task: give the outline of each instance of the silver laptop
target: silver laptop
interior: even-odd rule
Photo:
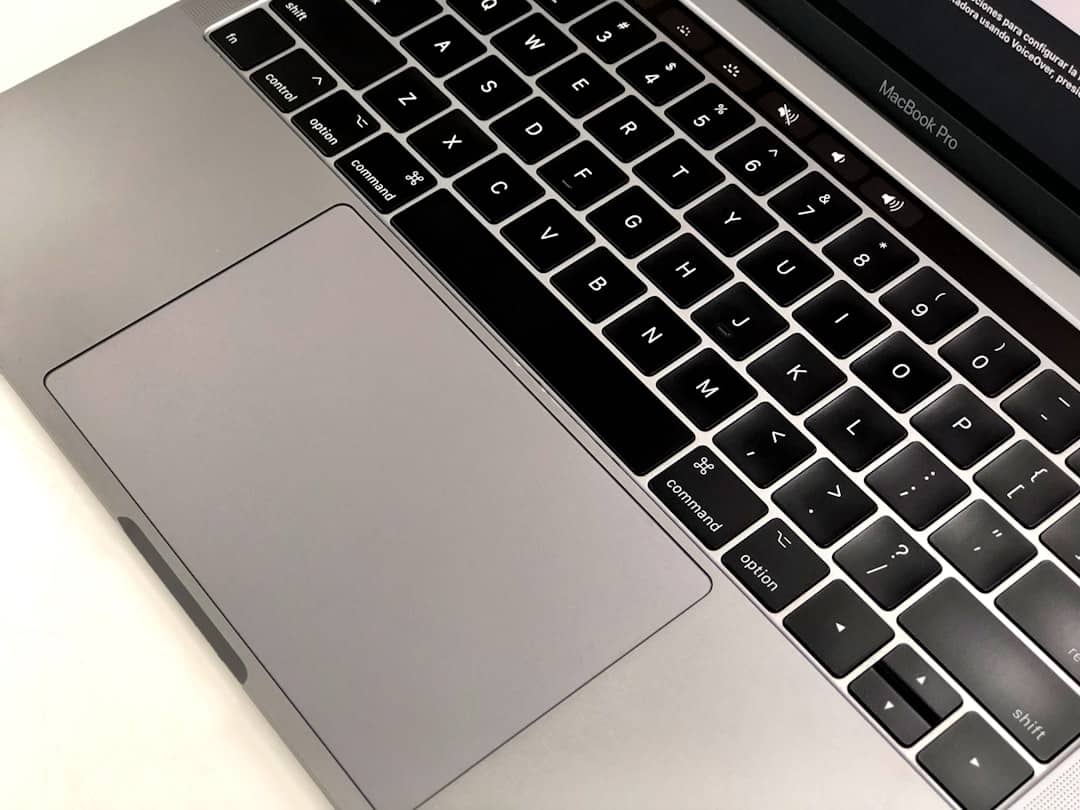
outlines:
[[[901,810],[1080,807],[1080,352],[1080,14],[1064,0],[883,3],[872,0],[273,0],[185,0],[0,97],[0,368],[338,808],[721,808]]]

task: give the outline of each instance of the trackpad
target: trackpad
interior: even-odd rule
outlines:
[[[51,373],[46,384],[377,810],[414,807],[708,592],[709,580],[349,207],[337,207]]]

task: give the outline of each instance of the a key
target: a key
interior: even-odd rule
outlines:
[[[886,331],[890,322],[867,298],[844,281],[838,281],[795,310],[794,317],[816,339],[838,358],[846,358]]]
[[[718,86],[714,84],[706,84],[669,108],[666,115],[703,149],[712,150],[753,124],[753,116]]]
[[[985,500],[976,500],[930,535],[929,542],[981,592],[990,592],[1035,555],[1035,547]]]
[[[572,215],[560,204],[553,200],[546,200],[503,228],[502,233],[525,257],[539,272],[548,272],[595,242],[595,237]]]
[[[588,55],[582,53],[574,56],[554,68],[539,79],[538,84],[569,116],[577,118],[584,117],[624,92],[622,86],[611,74]]]
[[[355,0],[358,6],[368,14],[391,35],[397,36],[437,15],[441,10],[438,0]]]
[[[673,130],[635,97],[629,96],[616,102],[585,122],[585,129],[597,138],[615,157],[624,162],[632,162],[647,151],[666,140],[673,134]]]
[[[832,271],[801,242],[788,232],[781,232],[739,260],[738,267],[775,302],[782,306],[789,306],[832,277]]]
[[[1080,491],[1077,483],[1027,440],[1021,440],[997,457],[975,475],[975,481],[1007,512],[1025,527],[1034,528],[1060,509]]]
[[[534,75],[553,65],[574,51],[574,46],[571,40],[557,28],[544,15],[535,13],[512,25],[495,36],[491,42],[525,75]]]
[[[711,430],[746,404],[754,399],[756,392],[740,373],[734,369],[713,349],[705,349],[662,378],[658,384],[659,389],[701,430]]]
[[[738,187],[729,184],[687,212],[686,219],[706,239],[725,255],[731,256],[738,253],[775,229],[778,225],[775,219]]]
[[[741,137],[737,141],[721,150],[718,156],[719,161],[756,194],[765,195],[807,167],[807,162],[770,130],[760,127]]]
[[[701,81],[704,75],[665,41],[655,44],[623,63],[618,69],[618,74],[643,95],[648,101],[657,106],[665,104]]]
[[[493,123],[492,130],[513,151],[526,163],[531,164],[539,162],[578,137],[578,130],[542,98],[532,98]]]
[[[543,194],[542,187],[509,156],[500,154],[455,181],[455,187],[469,203],[473,205],[486,220],[493,223],[499,223],[520,211]]]
[[[749,365],[748,372],[791,413],[799,414],[803,413],[830,393],[844,384],[847,376],[801,334],[790,336]]]
[[[408,68],[368,92],[363,98],[397,131],[404,132],[432,118],[450,106],[449,99],[427,78],[416,68]]]
[[[693,313],[693,319],[712,340],[736,360],[742,360],[788,329],[787,321],[746,284],[741,282],[725,290]]]
[[[281,27],[266,10],[259,8],[229,22],[211,34],[210,38],[219,49],[241,70],[248,70],[282,53],[292,47],[295,41]]]
[[[829,243],[824,249],[826,256],[845,272],[862,288],[871,292],[877,291],[917,263],[918,257],[898,239],[874,219],[865,219]]]
[[[967,379],[982,393],[988,396],[996,396],[1038,365],[1038,358],[1016,338],[1007,332],[991,317],[983,317],[970,326],[943,346],[940,355]]]
[[[678,306],[683,308],[691,306],[732,278],[733,274],[722,261],[693,235],[683,234],[651,254],[640,262],[638,269]]]
[[[968,590],[955,579],[946,579],[899,616],[900,625],[966,689],[1040,762],[1050,761],[1080,734],[1080,697],[1043,663],[986,607]]]
[[[1047,370],[1042,372],[1003,402],[1001,407],[1051,453],[1063,452],[1080,438],[1080,392],[1055,371]]]
[[[932,727],[936,727],[962,706],[962,699],[955,689],[917,653],[908,644],[900,644],[875,664],[874,669],[907,700]]]
[[[492,55],[484,58],[447,80],[446,86],[478,119],[487,120],[504,111],[529,94],[528,85],[518,76],[498,57]]]
[[[289,113],[308,103],[334,88],[337,83],[307,52],[298,49],[291,52],[251,74],[252,81],[273,105],[282,112]]]
[[[900,412],[906,412],[925,399],[949,380],[949,373],[906,335],[901,333],[894,333],[852,363],[853,372],[891,407]]]
[[[591,322],[598,323],[645,293],[646,287],[642,281],[606,248],[597,248],[555,275],[552,280],[554,286],[567,297],[576,308]]]
[[[903,747],[909,747],[929,733],[931,726],[902,695],[895,690],[876,669],[870,669],[851,682],[849,691],[870,715]]]
[[[653,375],[683,356],[700,343],[697,333],[691,328],[656,296],[642,302],[603,329],[605,335],[644,375]]]
[[[983,401],[962,385],[957,385],[927,406],[912,418],[912,425],[952,462],[962,469],[968,469],[1013,436],[1014,431],[1005,421]]]
[[[769,611],[775,613],[785,608],[812,588],[827,576],[829,568],[805,542],[781,520],[775,519],[763,525],[723,555],[722,562],[754,597]]]
[[[881,517],[836,552],[833,559],[883,609],[892,610],[905,601],[940,573],[942,569],[930,554],[890,517]]]
[[[340,90],[294,116],[293,123],[302,134],[323,154],[329,157],[353,146],[379,130],[379,123],[346,91]]]
[[[846,675],[892,639],[894,633],[877,614],[843,582],[833,581],[785,618],[784,625],[792,634],[829,673],[838,678]]]
[[[978,309],[970,300],[936,270],[926,267],[920,269],[881,297],[881,302],[891,313],[922,340],[928,343],[934,343],[974,316]]]
[[[655,39],[653,31],[625,8],[622,2],[612,2],[572,26],[571,32],[600,59],[609,64],[616,62]]]
[[[403,39],[401,45],[432,75],[438,77],[445,76],[484,54],[486,48],[465,26],[454,17],[449,15],[444,15]]]
[[[685,140],[676,140],[660,149],[637,165],[633,171],[672,208],[681,208],[722,182],[723,174]]]
[[[730,470],[708,448],[699,447],[649,481],[649,488],[707,549],[716,550],[732,540],[764,516],[767,511],[765,504]]]
[[[460,0],[449,0],[449,6],[460,15],[481,34],[488,34],[525,15],[531,9],[527,0]],[[407,3],[413,0],[402,0]]]
[[[714,437],[716,445],[753,483],[760,487],[770,486],[814,454],[814,445],[770,403],[760,403]]]
[[[970,494],[970,488],[922,444],[916,442],[908,445],[868,475],[865,482],[915,530],[924,529]]]
[[[540,7],[560,22],[568,22],[596,7],[603,0],[535,0]]]
[[[1036,566],[996,599],[997,606],[1054,661],[1080,684],[1080,586],[1052,562],[1044,561]]]
[[[848,144],[843,142],[829,132],[822,132],[812,138],[807,145],[808,150],[817,157],[828,170],[848,185],[853,185],[862,181],[868,176],[870,169],[864,157]]]
[[[764,116],[787,136],[797,141],[804,141],[817,132],[818,124],[801,105],[785,94],[774,91],[765,94],[757,101],[757,108]]]
[[[442,175],[449,177],[473,165],[495,151],[495,143],[464,113],[459,110],[453,110],[424,127],[409,137],[409,144]]]
[[[817,460],[774,493],[773,500],[817,545],[826,548],[834,544],[842,537],[877,511],[874,502],[830,460],[823,458]]]
[[[1078,576],[1080,576],[1080,507],[1074,507],[1049,527],[1041,536],[1041,541]]]
[[[772,198],[768,205],[810,242],[819,242],[855,218],[859,213],[859,206],[819,172],[813,172],[798,180]]]
[[[591,142],[583,141],[561,153],[539,169],[539,175],[575,210],[582,210],[591,206],[607,195],[626,184],[628,179],[625,173]]]
[[[391,134],[384,134],[366,142],[337,161],[336,166],[362,195],[381,213],[389,213],[414,200],[435,185],[435,176],[422,162],[408,151]]]
[[[629,258],[636,257],[679,229],[678,222],[640,187],[632,186],[588,214],[588,220],[620,253]]]
[[[815,436],[847,466],[854,471],[861,471],[886,452],[901,442],[907,435],[906,429],[861,389],[853,388],[844,392],[806,419],[806,427]]]

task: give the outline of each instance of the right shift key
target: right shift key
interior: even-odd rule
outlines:
[[[1037,657],[957,580],[947,579],[898,617],[900,624],[958,681],[1040,762],[1049,762],[1080,734],[1080,698]]]

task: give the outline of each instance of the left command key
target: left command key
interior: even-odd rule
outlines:
[[[210,38],[225,55],[241,70],[248,70],[282,53],[293,46],[296,41],[263,9],[257,9],[241,17],[236,18],[210,34]]]

